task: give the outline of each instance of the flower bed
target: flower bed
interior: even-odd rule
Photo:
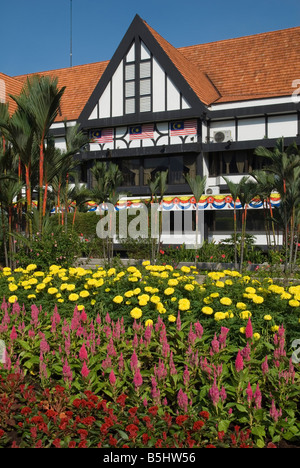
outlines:
[[[299,337],[299,286],[291,286],[286,289],[268,280],[260,282],[231,271],[209,273],[204,284],[197,284],[195,270],[185,267],[178,271],[169,266],[152,266],[147,263],[140,267],[131,267],[118,271],[114,269],[83,270],[79,268],[66,270],[54,266],[45,272],[38,272],[34,265],[12,272],[5,268],[0,279],[0,288],[4,297],[0,315],[0,338],[6,345],[5,361],[0,367],[0,447],[82,447],[274,447],[284,440],[295,443],[300,438],[299,409],[299,365],[291,360],[291,338]]]

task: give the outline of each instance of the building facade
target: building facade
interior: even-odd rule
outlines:
[[[195,232],[187,233],[183,225],[181,234],[174,219],[183,218],[182,212],[195,209],[194,201],[184,174],[207,176],[206,191],[200,204],[199,241],[205,239],[219,241],[232,233],[233,203],[223,176],[237,182],[244,176],[263,166],[264,161],[253,153],[256,147],[263,146],[272,150],[278,138],[284,137],[286,145],[295,142],[300,146],[300,27],[176,49],[137,15],[131,24],[112,58],[108,61],[43,72],[58,77],[59,86],[66,86],[59,115],[51,130],[58,147],[64,148],[64,119],[71,125],[79,123],[82,129],[90,135],[90,143],[78,156],[82,164],[82,181],[92,186],[91,168],[96,160],[111,161],[118,164],[123,174],[123,188],[131,194],[128,205],[138,207],[140,198],[149,197],[148,180],[158,171],[168,169],[168,189],[163,202],[164,211],[169,215],[169,228],[164,237],[166,243],[194,243]],[[249,208],[248,230],[255,235],[257,244],[265,244],[261,205],[253,203]],[[9,78],[0,75],[0,79],[9,87],[21,85],[28,75]],[[271,201],[274,207],[280,203],[275,193]]]

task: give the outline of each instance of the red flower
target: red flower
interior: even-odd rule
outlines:
[[[277,448],[277,447],[274,443],[270,442],[269,442],[267,446],[267,448]]]
[[[117,439],[115,439],[111,434],[109,437],[109,444],[112,446],[116,446],[117,444]]]
[[[128,410],[130,416],[133,417],[135,416],[138,409],[138,407],[133,407]]]
[[[61,442],[59,438],[58,438],[53,441],[53,445],[57,448],[61,448]]]
[[[209,444],[205,447],[208,448],[216,448],[214,445],[210,444]]]
[[[147,445],[148,441],[152,438],[146,433],[142,434],[142,440],[144,445]]]
[[[86,439],[88,435],[88,431],[84,429],[78,429],[77,432],[80,436],[81,440],[85,440]]]
[[[206,411],[201,411],[199,414],[199,416],[203,418],[208,420],[209,418],[209,413]]]
[[[176,419],[176,424],[181,425],[188,419],[188,416],[186,415],[179,415],[181,416],[177,416]]]
[[[117,403],[122,407],[125,407],[125,401],[127,397],[125,394],[121,394],[117,399]]]
[[[74,441],[70,441],[68,447],[69,448],[75,448],[76,446],[76,442]]]
[[[21,410],[21,414],[23,415],[27,415],[31,414],[32,411],[30,407],[23,407]]]
[[[128,432],[129,432],[129,436],[132,438],[136,438],[138,430],[139,430],[138,426],[137,426],[134,424],[130,424],[126,426],[125,430]]]
[[[199,420],[195,422],[193,426],[193,430],[196,431],[200,430],[204,425],[205,423],[201,420]]]
[[[5,431],[1,429],[0,430],[0,439],[5,433]]]
[[[148,411],[152,416],[156,416],[158,410],[158,406],[153,406],[149,408]]]

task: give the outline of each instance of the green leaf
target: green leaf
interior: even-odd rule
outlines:
[[[252,434],[256,435],[261,438],[266,436],[264,435],[266,435],[264,427],[260,426],[256,426],[252,428]]]
[[[230,421],[228,420],[222,420],[218,425],[218,431],[224,431],[226,433],[230,424]]]
[[[122,439],[127,441],[129,438],[127,434],[128,433],[126,433],[123,431],[118,429],[117,431]]]

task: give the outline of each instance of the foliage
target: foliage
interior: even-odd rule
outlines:
[[[17,302],[12,305],[4,301],[2,305],[1,335],[6,344],[6,357],[0,369],[0,447],[19,446],[67,447],[71,446],[104,447],[176,447],[251,447],[266,447],[269,443],[278,444],[281,440],[298,441],[300,433],[298,399],[299,373],[288,356],[285,329],[281,326],[262,341],[258,340],[250,319],[240,341],[236,343],[234,329],[222,327],[219,333],[212,333],[209,324],[188,318],[184,313],[178,315],[175,321],[169,321],[165,315],[160,315],[151,323],[145,323],[136,318],[129,327],[124,325],[123,316],[114,321],[108,312],[104,319],[98,314],[95,318],[76,306],[65,319],[58,308],[32,306],[22,309]]]

